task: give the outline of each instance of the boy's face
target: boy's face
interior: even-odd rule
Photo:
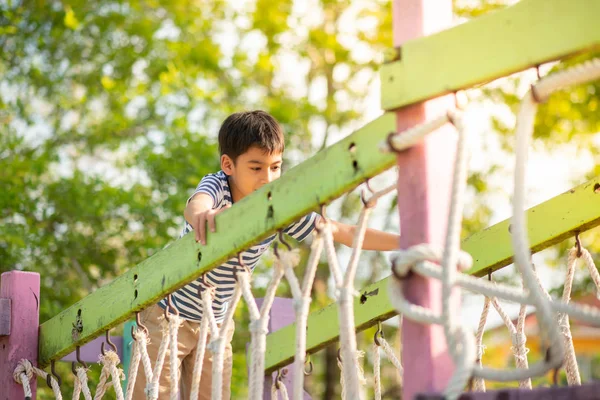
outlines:
[[[281,173],[282,157],[282,153],[276,152],[270,154],[262,149],[253,146],[244,153],[240,155],[234,163],[229,156],[225,155],[221,156],[221,166],[224,172],[229,175],[233,193],[234,201],[238,200],[250,194],[264,185],[280,177]]]

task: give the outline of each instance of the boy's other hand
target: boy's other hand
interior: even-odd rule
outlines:
[[[215,216],[219,214],[225,210],[230,208],[232,206],[228,205],[218,210],[213,209],[199,212],[193,214],[190,223],[195,233],[195,240],[203,245],[206,245],[206,239],[207,235],[206,226],[208,222],[208,227],[213,234],[216,231]]]

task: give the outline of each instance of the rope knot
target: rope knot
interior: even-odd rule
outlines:
[[[118,354],[112,350],[108,350],[104,355],[100,355],[99,362],[104,365],[117,365],[121,362],[120,361]]]
[[[258,320],[252,321],[249,325],[249,330],[251,333],[262,334],[267,334],[268,332],[268,322],[269,321],[260,319]]]
[[[148,382],[144,390],[145,393],[148,399],[157,399],[158,397],[158,383],[156,382]]]
[[[526,335],[521,332],[515,332],[517,333],[511,334],[512,342],[519,348],[525,346],[527,339]]]
[[[278,252],[280,264],[283,266],[287,266],[288,265],[294,268],[300,263],[300,253],[299,249],[294,249],[290,251],[284,250],[279,250]]]
[[[308,313],[310,306],[312,300],[311,297],[300,297],[302,298],[294,299],[293,302],[293,307],[295,311],[296,315],[304,315],[308,314]]]
[[[428,261],[440,264],[443,256],[443,250],[430,244],[422,243],[411,247],[405,250],[396,251],[395,255],[392,259],[392,271],[398,279],[402,279],[407,278],[412,269],[420,262]],[[457,267],[459,271],[462,271],[470,269],[473,263],[472,258],[467,252],[461,250],[458,254],[457,261]]]
[[[23,358],[17,365],[14,371],[13,376],[14,380],[19,384],[23,384],[22,377],[24,374],[29,382],[32,379],[34,374],[33,367],[30,361]]]
[[[213,354],[217,354],[220,350],[222,342],[223,342],[223,338],[219,337],[217,337],[210,341],[210,343],[208,343],[207,347]]]

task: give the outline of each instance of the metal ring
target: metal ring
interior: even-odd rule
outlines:
[[[303,372],[305,376],[309,376],[312,374],[313,370],[314,367],[309,354],[307,357],[305,361],[305,366]],[[307,371],[306,366],[307,362],[309,366],[309,368]]]

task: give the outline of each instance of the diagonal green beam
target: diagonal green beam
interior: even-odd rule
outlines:
[[[528,233],[532,251],[537,252],[571,237],[578,232],[587,230],[600,225],[600,178],[596,178],[532,208],[527,211]],[[510,239],[509,228],[510,220],[505,220],[471,236],[463,241],[462,248],[473,256],[474,265],[468,273],[481,276],[511,264],[513,251]],[[366,297],[366,301],[362,305],[359,298],[355,299],[354,306],[356,328],[357,332],[369,328],[379,321],[389,319],[397,313],[390,303],[388,293],[389,277],[366,287],[362,293],[378,290],[378,295]],[[307,352],[314,353],[329,344],[338,341],[339,329],[337,304],[333,303],[326,307],[310,313],[308,321],[307,338]],[[266,372],[271,372],[280,367],[288,364],[293,360],[295,349],[295,325],[291,324],[267,336],[267,348],[265,366]]]
[[[597,19],[600,14],[600,0],[523,0],[513,6],[478,18],[436,34],[408,41],[390,53],[399,60],[384,65],[380,68],[382,109],[391,110],[483,83],[551,61],[600,47],[600,24]]]
[[[179,288],[275,231],[288,225],[307,213],[317,209],[320,204],[325,204],[395,164],[395,155],[380,153],[379,145],[395,127],[395,115],[385,114],[336,144],[317,154],[307,161],[285,173],[280,179],[262,188],[217,217],[217,223],[222,231],[209,235],[208,245],[202,247],[195,243],[193,235],[188,235],[135,266],[118,278],[97,290],[41,325],[39,341],[39,365],[48,365],[51,359],[58,359],[74,350],[75,346],[85,344],[105,331],[130,318],[135,312],[155,303],[169,293]]]

